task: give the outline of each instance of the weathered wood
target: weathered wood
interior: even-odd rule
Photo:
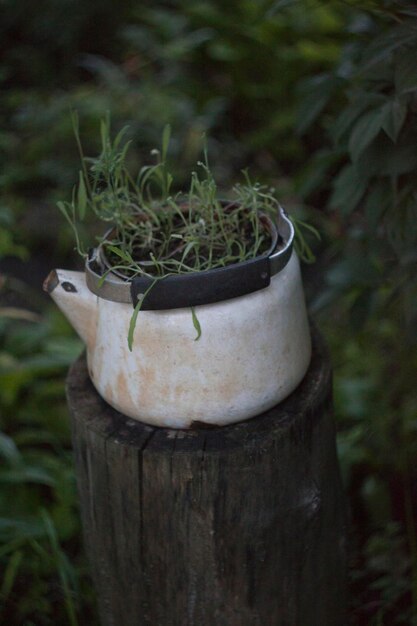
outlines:
[[[99,600],[102,626],[344,626],[345,584],[345,555],[344,502],[339,475],[331,410],[331,374],[328,356],[316,336],[312,363],[302,384],[285,402],[255,419],[228,427],[185,431],[153,428],[120,415],[105,403],[95,391],[89,379],[84,357],[76,361],[69,375],[67,391],[72,421],[76,469],[86,547]]]

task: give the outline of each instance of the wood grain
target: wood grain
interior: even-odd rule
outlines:
[[[85,540],[98,599],[102,626],[344,626],[345,622],[345,507],[336,454],[334,427],[331,412],[331,374],[329,359],[320,339],[315,335],[313,358],[307,375],[296,391],[283,403],[253,420],[221,428],[185,430],[156,429],[117,413],[99,397],[90,382],[84,356],[75,363],[68,376],[67,391],[72,423],[76,470]]]

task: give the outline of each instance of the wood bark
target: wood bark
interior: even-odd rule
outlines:
[[[316,335],[311,365],[301,385],[287,400],[258,417],[236,425],[210,429],[174,430],[151,427],[120,415],[101,399],[90,382],[84,356],[75,363],[68,376],[67,392],[72,422],[75,462],[85,542],[98,599],[101,626],[343,626],[345,622],[345,507],[337,460],[331,406],[331,373],[328,355]]]

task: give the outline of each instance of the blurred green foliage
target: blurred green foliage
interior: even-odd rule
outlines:
[[[417,499],[415,490],[417,441],[417,283],[415,277],[417,262],[417,163],[415,151],[417,127],[417,72],[415,64],[417,45],[417,9],[412,2],[387,2],[375,5],[371,12],[356,16],[355,29],[360,35],[343,46],[339,61],[330,72],[309,79],[300,86],[305,93],[309,85],[308,100],[321,97],[321,111],[310,116],[306,125],[305,115],[299,118],[298,126],[302,133],[313,126],[322,130],[328,138],[328,142],[316,151],[308,168],[300,176],[299,192],[308,204],[327,203],[327,217],[322,224],[329,240],[325,254],[329,259],[321,290],[312,306],[321,312],[336,362],[336,412],[343,427],[339,436],[339,450],[347,484],[356,491],[354,513],[361,514],[377,534],[364,542],[367,576],[375,576],[373,549],[381,551],[382,537],[386,537],[386,559],[397,560],[402,572],[382,573],[369,584],[374,600],[362,611],[364,620],[374,616],[375,623],[409,624],[417,620],[417,582],[416,519]],[[397,541],[388,540],[385,528],[395,528]],[[411,609],[403,611],[406,601],[411,601]]]
[[[305,274],[310,303],[330,344],[335,368],[335,407],[339,428],[339,453],[352,513],[351,562],[352,618],[354,625],[408,625],[417,622],[416,459],[417,445],[417,349],[416,229],[417,155],[417,9],[411,0],[242,0],[176,0],[115,3],[111,1],[44,0],[40,3],[5,0],[1,6],[0,32],[4,50],[0,63],[0,147],[2,199],[0,209],[0,256],[3,273],[0,288],[0,589],[3,623],[33,625],[94,623],[94,605],[82,553],[63,386],[64,373],[81,346],[61,316],[33,290],[12,276],[16,262],[32,280],[39,263],[46,273],[54,264],[71,262],[72,237],[54,209],[55,200],[67,197],[80,169],[68,110],[77,109],[87,154],[95,152],[99,119],[110,110],[116,130],[129,123],[134,165],[145,160],[167,121],[173,126],[172,159],[179,179],[200,154],[203,132],[207,132],[211,165],[224,184],[232,183],[243,166],[277,188],[284,204],[318,227],[323,236],[321,244],[313,241],[319,262]]]
[[[64,373],[81,349],[81,344],[60,314],[53,309],[38,314],[20,307],[4,307],[0,308],[0,385],[1,389],[0,478],[0,559],[2,563],[1,594],[1,622],[6,624],[44,624],[71,623],[70,615],[77,602],[81,607],[85,600],[79,590],[84,587],[85,566],[80,545],[80,530],[75,497],[75,482],[73,474],[64,396]],[[3,286],[3,293],[22,287],[13,279],[8,279]],[[89,598],[91,593],[87,590],[84,597]],[[71,554],[71,560],[67,557],[65,549]]]
[[[1,78],[5,87],[13,86],[3,100],[0,142],[5,164],[1,179],[7,190],[24,190],[31,195],[50,187],[61,190],[72,185],[76,156],[68,112],[70,107],[79,110],[83,135],[93,141],[95,123],[105,110],[111,110],[113,120],[130,125],[132,135],[143,148],[158,145],[162,124],[169,122],[178,141],[173,147],[173,156],[180,158],[180,167],[195,160],[201,148],[203,131],[211,131],[210,154],[226,179],[250,159],[276,176],[292,169],[306,158],[306,148],[294,133],[297,100],[296,81],[317,71],[330,70],[338,58],[343,30],[344,7],[321,6],[313,0],[307,0],[308,13],[304,2],[287,2],[284,11],[269,1],[198,2],[190,0],[155,3],[146,1],[137,6],[126,4],[121,12],[115,3],[108,2],[96,28],[95,23],[103,3],[62,3],[75,11],[71,19],[58,3],[49,0],[41,12],[31,9],[24,13],[25,2],[10,3],[1,35],[6,41],[19,32],[25,44],[12,46],[2,62]],[[97,42],[94,35],[106,17],[107,23]],[[108,50],[103,50],[103,32],[107,36]],[[32,62],[24,63],[27,54]]]

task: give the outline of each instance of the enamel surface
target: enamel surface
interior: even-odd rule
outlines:
[[[128,349],[127,338],[132,306],[97,298],[86,287],[83,273],[57,270],[58,284],[51,290],[51,295],[86,343],[90,376],[97,390],[114,408],[131,417],[153,425],[175,428],[188,428],[193,421],[222,425],[250,418],[272,407],[292,392],[304,376],[311,357],[311,344],[298,260],[294,252],[287,266],[272,279],[269,287],[251,294],[219,303],[196,307],[195,311],[203,333],[197,342],[190,310],[142,311],[138,316],[132,353]],[[68,291],[68,283],[73,284],[76,291]]]

